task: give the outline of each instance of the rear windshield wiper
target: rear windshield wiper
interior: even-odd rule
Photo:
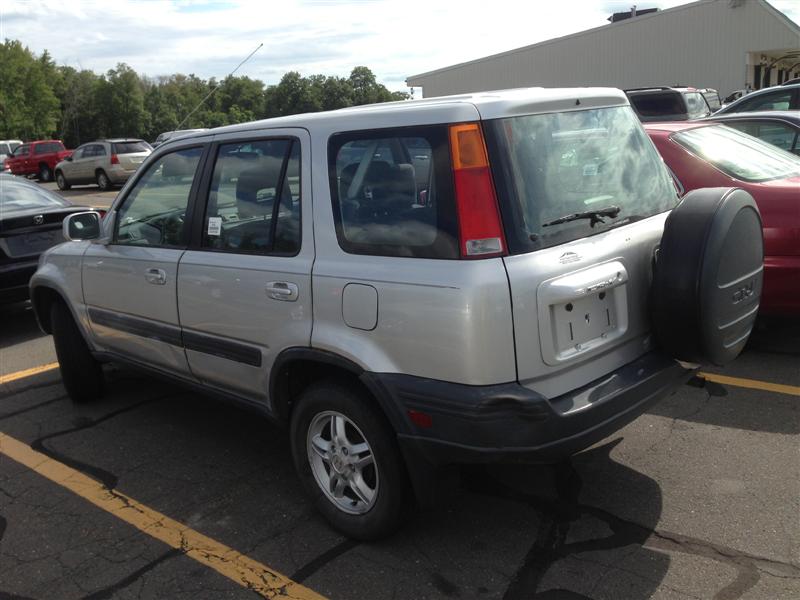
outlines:
[[[597,224],[605,222],[602,217],[608,217],[615,218],[622,209],[618,206],[613,205],[595,210],[587,211],[566,215],[542,224],[542,227],[552,226],[577,220],[586,219],[590,219],[590,226],[593,227]]]

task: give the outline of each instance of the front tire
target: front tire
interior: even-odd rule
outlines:
[[[400,526],[409,505],[410,486],[394,432],[372,399],[356,388],[334,381],[324,381],[310,385],[302,394],[293,412],[291,422],[291,447],[296,470],[304,486],[318,509],[332,526],[348,537],[360,540],[374,540],[388,536]]]
[[[110,180],[107,175],[103,170],[99,170],[96,175],[96,179],[98,187],[103,191],[107,191],[111,189],[112,185]]]
[[[59,189],[63,191],[69,190],[71,188],[71,184],[67,181],[65,177],[61,171],[56,171],[56,182]]]
[[[48,182],[52,180],[52,171],[48,165],[42,164],[40,167],[38,175],[41,182]]]
[[[100,363],[93,358],[85,341],[72,316],[71,312],[63,302],[55,302],[51,308],[51,320],[54,343],[64,386],[72,400],[77,403],[83,403],[97,400],[103,395],[104,379]]]

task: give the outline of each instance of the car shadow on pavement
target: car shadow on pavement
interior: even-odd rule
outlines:
[[[707,541],[658,530],[664,496],[657,481],[614,459],[618,438],[590,449],[561,464],[464,468],[461,488],[451,504],[412,517],[400,532],[385,541],[368,544],[345,540],[322,520],[306,497],[293,469],[286,432],[248,411],[121,369],[109,370],[109,396],[103,401],[87,405],[38,405],[37,419],[49,423],[45,435],[34,421],[17,425],[35,432],[27,442],[44,453],[217,540],[336,598],[409,597],[473,597],[514,599],[581,600],[614,597],[651,598],[667,576],[674,552],[723,563],[737,575],[717,596],[735,599],[758,583],[758,572],[749,557]],[[116,590],[132,584],[145,570],[122,560]],[[85,564],[81,572],[67,574],[91,586],[103,565]],[[171,577],[167,567],[143,575],[151,589],[159,589],[158,577]],[[105,539],[96,542],[112,563],[116,560]],[[11,427],[21,407],[5,421]],[[56,543],[78,543],[68,539]]]
[[[34,312],[29,303],[21,303],[12,305],[0,307],[0,324],[0,350],[38,338],[46,336],[39,328]]]
[[[778,317],[760,317],[748,341],[747,349],[771,353],[787,354],[800,356],[800,318]]]

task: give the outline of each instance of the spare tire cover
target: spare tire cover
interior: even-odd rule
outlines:
[[[652,301],[653,330],[662,349],[675,358],[688,362],[724,365],[736,358],[743,348],[753,327],[760,301],[763,277],[763,236],[761,218],[754,200],[748,192],[735,188],[704,188],[689,192],[666,220],[664,233],[656,257],[653,276]]]

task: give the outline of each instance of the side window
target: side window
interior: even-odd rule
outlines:
[[[19,146],[14,153],[14,156],[25,156],[29,155],[30,150],[30,146],[28,146],[22,145],[24,146]]]
[[[433,126],[337,134],[329,141],[329,177],[338,242],[344,251],[351,253],[391,256],[438,258],[458,258],[458,225],[456,219],[447,130],[445,126]]]
[[[752,121],[732,121],[725,124],[767,142],[787,151],[792,152],[795,146],[796,132],[788,125],[776,122]]]
[[[706,116],[710,114],[710,109],[703,95],[696,92],[685,93],[685,98],[687,106],[687,112],[690,118],[696,118]]]
[[[786,90],[760,95],[742,103],[737,110],[739,112],[748,112],[762,110],[789,110],[791,101],[791,90]]]
[[[203,152],[203,148],[191,148],[177,151],[164,155],[150,166],[131,190],[118,212],[114,243],[119,244],[175,247],[185,245],[184,232],[187,206],[195,174]]]
[[[300,247],[300,143],[296,139],[276,139],[224,144],[219,146],[210,189],[204,222],[203,247],[230,252],[264,254],[296,254]]]
[[[94,156],[105,156],[107,155],[105,147],[99,144],[94,146]]]

